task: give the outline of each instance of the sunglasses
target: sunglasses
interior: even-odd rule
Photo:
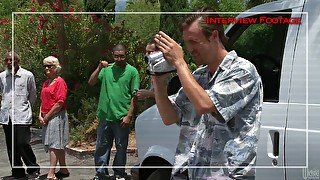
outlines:
[[[43,65],[43,68],[48,68],[50,69],[55,66],[53,65]]]
[[[118,58],[123,59],[125,58],[125,55],[113,55],[114,58]]]

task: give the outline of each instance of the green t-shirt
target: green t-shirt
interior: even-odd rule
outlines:
[[[119,120],[125,116],[126,116],[130,108],[131,100],[133,95],[139,88],[139,84],[140,80],[138,72],[136,68],[127,63],[125,67],[121,67],[111,63],[111,65],[100,70],[98,77],[101,83],[101,88],[98,107],[97,114],[100,120],[115,121]]]

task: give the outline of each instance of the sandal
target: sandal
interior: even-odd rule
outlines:
[[[47,177],[46,180],[58,180],[58,178],[54,176],[52,177]]]
[[[56,173],[55,172],[55,176],[60,179],[61,178],[65,178],[70,176],[70,175],[69,171],[68,173],[63,173],[59,171]]]

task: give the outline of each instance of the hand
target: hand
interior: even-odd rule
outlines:
[[[182,47],[175,41],[163,32],[161,31],[157,34],[156,34],[154,39],[156,43],[156,46],[162,51],[164,55],[166,60],[172,64],[176,66],[178,63],[183,62],[185,63],[184,58]]]
[[[129,127],[130,123],[131,117],[125,116],[122,120],[122,121],[120,125],[122,128]]]
[[[144,89],[140,89],[138,90],[136,95],[137,95],[138,100],[143,100],[148,98],[149,97],[153,97],[154,96],[154,92],[153,92],[149,90]]]
[[[40,125],[43,125],[41,126],[45,125],[44,119],[40,114],[39,117],[38,117]]]
[[[107,67],[108,66],[108,62],[106,61],[100,61],[99,66],[101,68]]]
[[[46,114],[43,118],[44,125],[46,125],[48,123],[49,119],[47,115]]]

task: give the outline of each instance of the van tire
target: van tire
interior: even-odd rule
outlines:
[[[171,169],[169,168],[167,169],[158,169],[148,176],[147,180],[170,180],[171,176]]]

